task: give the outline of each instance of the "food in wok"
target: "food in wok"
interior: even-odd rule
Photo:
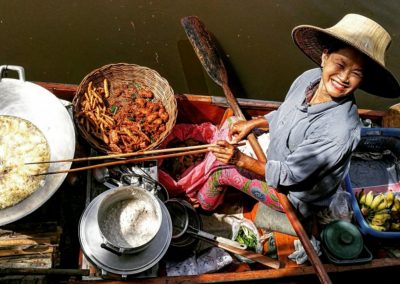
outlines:
[[[48,170],[48,164],[39,164],[25,165],[25,163],[34,161],[35,162],[49,160],[50,156],[50,150],[46,139],[40,130],[29,121],[13,116],[0,115],[0,210],[14,205],[22,201],[36,191],[44,182],[44,176],[36,176],[34,175]]]

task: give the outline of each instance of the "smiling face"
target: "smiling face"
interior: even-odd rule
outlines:
[[[364,64],[364,55],[350,47],[344,47],[328,54],[328,50],[324,50],[322,56],[322,61],[321,65],[323,68],[321,81],[314,97],[319,102],[329,101],[346,96],[353,93],[361,84],[363,78]]]

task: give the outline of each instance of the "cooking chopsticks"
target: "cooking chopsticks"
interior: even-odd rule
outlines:
[[[68,173],[75,172],[103,167],[119,165],[140,162],[149,160],[162,159],[183,156],[190,155],[194,155],[209,152],[207,151],[211,151],[207,148],[211,146],[215,146],[218,144],[208,144],[195,146],[172,148],[168,149],[148,151],[147,152],[148,155],[150,151],[154,154],[155,151],[159,152],[166,152],[163,150],[177,151],[178,148],[181,152],[168,154],[152,155],[131,159],[120,160],[108,162],[82,167],[65,170],[41,173],[34,175],[35,176],[47,175],[63,173]],[[232,145],[239,146],[244,145],[244,142],[240,142]],[[120,157],[120,155],[107,155],[102,158],[112,156],[116,156]],[[197,150],[193,150],[193,148],[193,147],[197,147]],[[142,156],[145,152],[141,152]],[[190,148],[192,150],[186,151]],[[128,153],[131,154],[137,154],[135,153]],[[83,159],[88,159],[87,157]]]
[[[54,163],[69,162],[77,162],[86,161],[99,160],[108,159],[123,158],[137,156],[157,154],[176,152],[185,151],[197,150],[202,149],[206,149],[212,146],[217,146],[217,144],[202,144],[204,145],[189,146],[183,147],[179,147],[163,149],[152,150],[135,152],[116,154],[89,157],[85,157],[70,159],[59,160],[49,161],[45,161],[31,162],[25,163],[25,165],[34,164]],[[238,146],[242,146],[246,144],[243,140],[242,142],[236,143],[231,145]]]

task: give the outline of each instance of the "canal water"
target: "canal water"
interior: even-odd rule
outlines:
[[[76,0],[0,0],[0,65],[7,64],[19,65],[25,68],[27,80],[78,84],[88,72],[106,64],[122,62],[138,64],[154,69],[167,79],[176,93],[206,94],[223,96],[222,90],[206,75],[193,50],[180,23],[180,18],[191,15],[197,15],[216,39],[226,61],[232,88],[236,97],[282,101],[292,81],[303,71],[316,66],[300,52],[291,40],[291,30],[298,24],[309,24],[324,27],[332,26],[347,13],[358,13],[374,19],[387,29],[392,37],[392,44],[387,53],[387,66],[400,79],[400,1],[394,0],[383,1],[365,0],[361,1],[335,0],[326,1],[316,0],[171,0]],[[383,110],[400,101],[396,99],[383,99],[358,91],[357,100],[360,107]]]

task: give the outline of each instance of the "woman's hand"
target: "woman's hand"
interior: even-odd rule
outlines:
[[[242,140],[255,128],[258,127],[265,127],[269,125],[267,121],[264,117],[260,117],[255,119],[247,121],[243,120],[235,121],[237,122],[233,123],[229,130],[228,135],[228,139],[234,143],[240,142]]]
[[[224,140],[219,140],[215,143],[219,146],[212,146],[209,148],[213,153],[217,160],[225,164],[236,164],[240,157],[241,152],[234,146]]]
[[[225,164],[231,164],[244,169],[248,170],[257,174],[261,176],[265,176],[265,163],[259,161],[251,157],[246,155],[241,152],[234,146],[224,140],[219,140],[216,142],[217,146],[213,146],[209,147],[209,150],[212,151],[218,161]]]

